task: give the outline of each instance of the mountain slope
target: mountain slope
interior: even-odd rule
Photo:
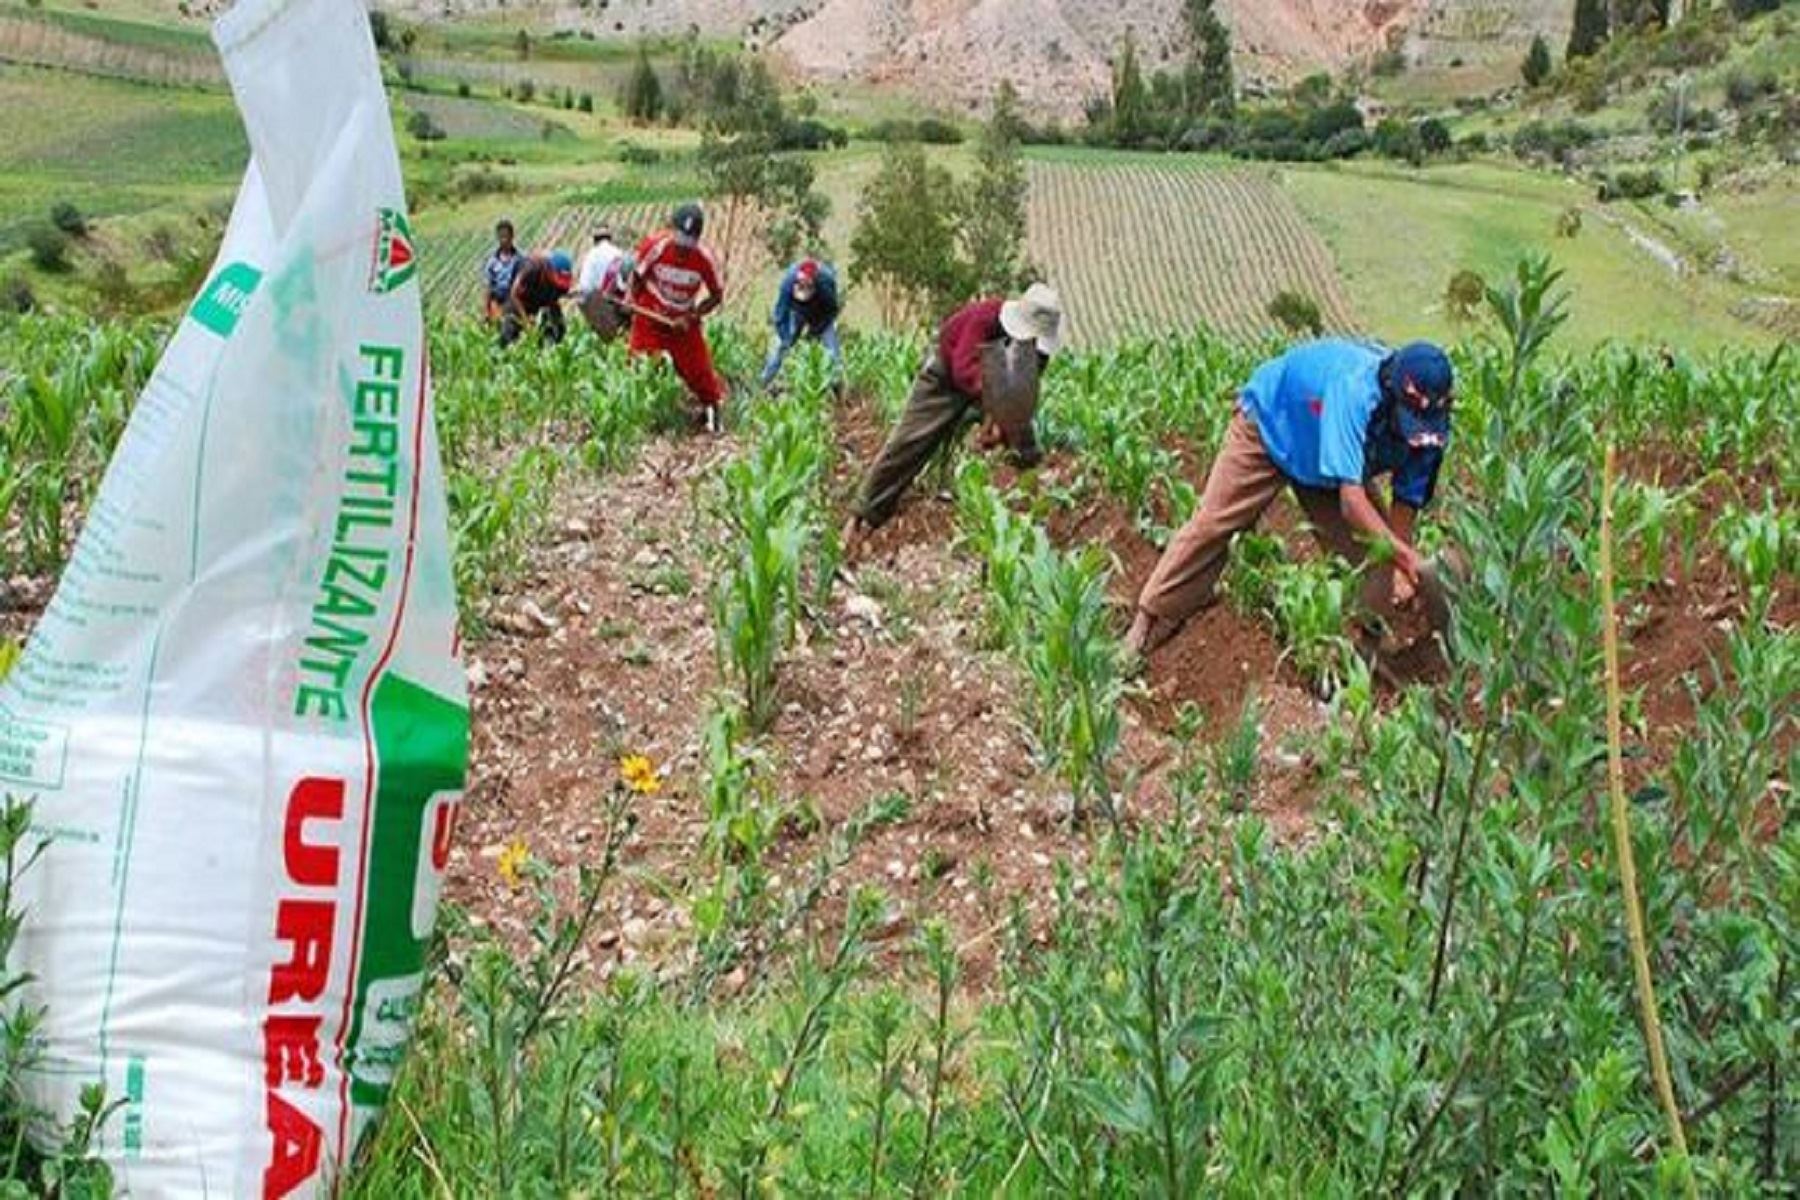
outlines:
[[[1129,29],[1150,68],[1171,62],[1186,53],[1180,0],[739,0],[523,0],[391,0],[396,11],[431,21],[512,13],[561,28],[589,30],[601,36],[671,35],[693,29],[708,37],[739,38],[754,48],[769,48],[800,77],[900,85],[939,105],[973,109],[986,102],[999,78],[1011,78],[1032,110],[1068,118],[1108,87],[1110,61]],[[1290,78],[1310,70],[1336,68],[1375,52],[1400,33],[1412,33],[1414,50],[1448,34],[1460,43],[1487,38],[1516,45],[1540,30],[1566,29],[1566,5],[1542,0],[1219,0],[1219,10],[1233,30],[1240,70],[1246,77]]]

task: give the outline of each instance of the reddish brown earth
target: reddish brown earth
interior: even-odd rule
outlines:
[[[472,771],[449,893],[478,922],[520,940],[531,912],[526,890],[509,885],[498,870],[502,849],[517,841],[537,860],[560,868],[596,858],[621,754],[647,754],[661,771],[662,790],[635,800],[637,824],[624,856],[625,877],[607,897],[590,952],[599,973],[636,960],[679,972],[692,950],[689,898],[713,878],[702,844],[706,822],[701,732],[720,682],[707,592],[721,532],[697,500],[712,469],[742,447],[728,439],[655,442],[631,470],[565,494],[525,577],[484,606],[489,632],[467,647],[474,719]],[[795,810],[771,859],[776,890],[797,889],[843,822],[878,798],[900,792],[911,800],[907,817],[874,833],[833,878],[817,917],[829,924],[850,887],[874,882],[893,898],[883,935],[895,945],[928,914],[949,920],[978,983],[991,973],[997,932],[1016,898],[1041,929],[1057,862],[1084,863],[1094,835],[1069,823],[1067,791],[1035,764],[1018,714],[1022,677],[1007,659],[978,651],[979,566],[954,552],[950,501],[924,485],[872,542],[853,589],[840,586],[807,623],[784,671],[780,711],[763,749],[775,798]],[[1260,703],[1262,767],[1251,806],[1286,841],[1308,836],[1323,785],[1307,749],[1327,713],[1283,665],[1280,645],[1266,624],[1218,604],[1152,657],[1143,685],[1126,706],[1119,778],[1136,780],[1124,808],[1138,817],[1170,812],[1170,775],[1188,753],[1168,734],[1184,704],[1201,710],[1207,739],[1232,726],[1252,693]],[[1665,765],[1694,714],[1684,680],[1708,670],[1746,602],[1721,556],[1708,548],[1693,569],[1648,590],[1627,630],[1626,685],[1642,690],[1649,753],[1641,769]],[[1097,500],[1054,516],[1050,533],[1061,545],[1098,541],[1114,553],[1119,627],[1157,554],[1111,501]],[[842,416],[837,492],[846,498],[881,437],[879,420],[857,408]],[[0,584],[0,637],[22,637],[49,596],[44,581],[19,578]],[[1783,588],[1773,619],[1787,629],[1800,622],[1800,590]],[[1285,499],[1269,515],[1272,529],[1297,536],[1297,515]],[[1074,483],[1077,464],[1053,459],[1044,472],[1059,487]]]

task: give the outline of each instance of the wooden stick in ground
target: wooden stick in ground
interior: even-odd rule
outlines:
[[[1644,1036],[1658,1097],[1668,1123],[1671,1142],[1685,1161],[1688,1153],[1682,1120],[1670,1076],[1650,969],[1644,921],[1638,893],[1628,811],[1623,784],[1620,673],[1612,545],[1612,529],[1616,452],[1609,440],[1604,459],[1600,555],[1610,803],[1626,920]],[[1686,1174],[1688,1196],[1698,1197],[1690,1163]]]

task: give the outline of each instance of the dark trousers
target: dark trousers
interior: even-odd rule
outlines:
[[[978,401],[954,388],[948,371],[935,352],[927,360],[916,379],[904,411],[867,476],[858,515],[871,528],[880,527],[892,517],[904,493],[934,456],[979,410]]]
[[[566,326],[560,305],[552,304],[540,309],[534,314],[528,313],[515,302],[509,302],[503,313],[500,337],[500,346],[507,347],[519,340],[535,314],[539,327],[542,340],[551,344],[561,343],[566,333]]]

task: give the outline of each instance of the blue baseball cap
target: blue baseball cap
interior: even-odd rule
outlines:
[[[566,276],[572,274],[573,268],[572,258],[567,252],[559,250],[552,253],[549,258],[550,264],[556,274]]]
[[[1446,353],[1437,344],[1414,341],[1392,354],[1383,377],[1388,398],[1393,401],[1397,427],[1402,438],[1413,448],[1440,448],[1448,444],[1454,386],[1454,369]]]

